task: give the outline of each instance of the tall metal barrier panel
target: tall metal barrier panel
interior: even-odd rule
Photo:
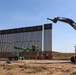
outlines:
[[[44,52],[46,53],[50,53],[48,52],[52,53],[52,24],[44,24]]]
[[[34,45],[37,45],[40,52],[42,49],[42,25],[39,26],[35,26],[29,27],[18,28],[5,30],[1,30],[0,33],[0,53],[5,53],[10,52],[10,53],[15,51],[14,46],[16,46],[26,48],[31,48],[33,44]]]

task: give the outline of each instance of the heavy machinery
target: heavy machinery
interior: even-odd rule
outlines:
[[[11,59],[18,60],[18,59],[23,60],[24,58],[24,56],[23,55],[27,53],[37,53],[38,51],[38,46],[36,45],[32,45],[32,48],[23,48],[18,46],[14,46],[14,49],[17,49],[19,51],[15,51],[12,56],[8,57],[9,60],[13,60]]]
[[[47,20],[51,20],[53,23],[57,23],[59,21],[66,23],[68,23],[70,25],[76,30],[76,24],[72,19],[63,17],[56,17],[53,19],[47,18]],[[71,62],[76,62],[76,56],[72,56],[70,59]]]
[[[47,20],[51,20],[53,23],[57,23],[57,21],[59,21],[67,23],[70,25],[76,30],[76,23],[71,19],[63,17],[57,17],[53,19],[47,18]]]

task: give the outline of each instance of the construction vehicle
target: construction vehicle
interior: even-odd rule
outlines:
[[[47,18],[47,20],[51,20],[53,23],[57,23],[59,21],[67,23],[70,25],[76,30],[76,24],[72,19],[63,17],[57,17],[53,19]]]
[[[72,19],[63,17],[56,17],[53,19],[47,18],[47,20],[49,20],[53,22],[53,23],[57,23],[59,21],[66,23],[68,23],[70,25],[76,30],[76,24]],[[76,56],[72,56],[70,59],[71,62],[76,62]]]
[[[24,58],[24,56],[23,55],[27,53],[37,53],[38,51],[38,46],[36,45],[32,45],[32,48],[23,48],[18,46],[14,46],[14,49],[17,49],[19,51],[15,51],[13,55],[7,58],[10,60],[14,59],[15,60],[19,60],[17,59],[23,60]]]

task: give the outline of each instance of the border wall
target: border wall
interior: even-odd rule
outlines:
[[[44,58],[47,58],[45,57],[48,52],[49,56],[49,59],[53,58],[52,57],[52,24],[44,24],[44,26],[42,25],[37,26],[25,27],[12,29],[2,30],[0,30],[0,57],[5,58],[9,57],[10,56],[11,56],[14,51],[17,51],[17,49],[14,49],[14,46],[20,46],[18,47],[28,48],[26,47],[30,48],[33,47],[31,46],[36,44],[38,47],[39,53],[41,57],[41,54],[43,53],[44,54]],[[35,52],[34,54],[28,53],[29,54],[24,54],[25,58],[35,58],[37,54]],[[42,49],[42,45],[43,45],[44,49],[43,52]],[[44,42],[43,44],[42,43],[42,38]],[[43,30],[43,34],[42,32]],[[42,35],[44,34],[44,36]],[[42,37],[43,36],[43,39]]]
[[[0,57],[7,57],[11,55],[13,51],[14,52],[15,51],[14,46],[20,46],[18,47],[28,48],[26,47],[31,48],[33,44],[34,46],[36,44],[38,47],[40,52],[42,49],[42,25],[41,25],[39,26],[26,27],[13,29],[3,30],[0,31]]]

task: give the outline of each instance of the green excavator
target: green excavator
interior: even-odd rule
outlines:
[[[17,48],[17,51],[13,52],[12,56],[8,57],[9,60],[13,60],[11,59],[18,60],[18,59],[23,60],[24,58],[24,56],[23,55],[27,53],[37,53],[38,51],[38,46],[36,45],[32,45],[32,47],[30,48],[25,48],[17,46],[14,46],[15,51]]]

